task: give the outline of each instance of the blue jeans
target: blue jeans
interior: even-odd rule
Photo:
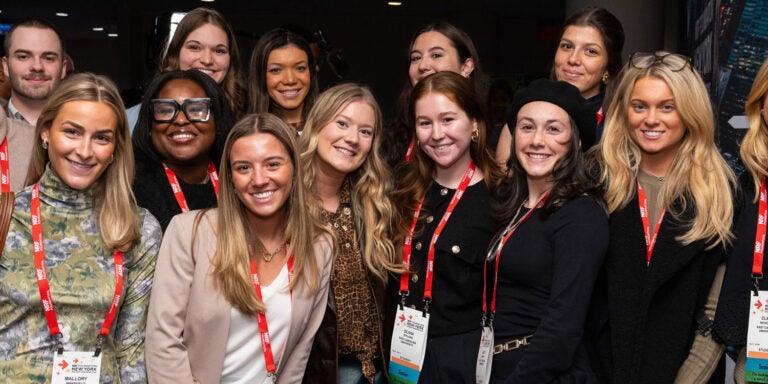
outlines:
[[[361,371],[361,364],[355,356],[351,355],[339,355],[338,374],[338,383],[341,384],[370,384],[369,383]],[[377,371],[375,375],[374,384],[385,384],[384,374],[380,371]]]

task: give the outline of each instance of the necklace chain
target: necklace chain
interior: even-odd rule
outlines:
[[[282,241],[281,245],[271,252],[267,252],[263,247],[261,248],[265,250],[262,252],[262,256],[265,261],[266,262],[270,262],[273,258],[276,255],[282,251],[285,247],[286,243]]]

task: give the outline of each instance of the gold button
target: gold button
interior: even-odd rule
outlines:
[[[339,227],[339,225],[336,221],[336,223],[334,223],[334,227],[337,228]]]
[[[440,195],[445,196],[448,194],[448,189],[446,188],[442,188],[440,191]]]
[[[434,216],[429,216],[426,218],[426,222],[428,223],[432,223],[434,220]]]
[[[345,247],[348,248],[352,247],[351,246],[351,244],[349,243],[345,243]]]
[[[413,274],[411,278],[412,282],[416,283],[417,281],[418,283],[419,278],[417,274]]]
[[[346,225],[342,225],[342,228],[345,232],[347,230],[347,226]]]
[[[421,250],[422,246],[422,243],[420,242],[416,242],[414,246],[416,250]]]
[[[351,213],[351,209],[348,207],[344,207],[342,211],[344,215],[350,215]]]
[[[459,246],[457,245],[455,245],[451,247],[451,252],[454,254],[458,254],[460,251],[461,250]]]

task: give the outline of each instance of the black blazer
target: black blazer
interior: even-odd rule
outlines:
[[[609,248],[604,271],[606,287],[604,304],[607,308],[608,327],[603,329],[601,354],[607,378],[616,383],[670,383],[674,381],[678,370],[687,357],[697,328],[697,316],[701,314],[717,267],[724,257],[724,250],[720,246],[709,249],[702,240],[688,245],[682,244],[675,239],[689,229],[667,212],[660,228],[650,264],[646,266],[646,247],[636,194],[629,204],[611,215]],[[681,217],[692,218],[693,211],[691,206]]]

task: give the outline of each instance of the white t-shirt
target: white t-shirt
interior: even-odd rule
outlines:
[[[257,316],[245,316],[237,309],[231,308],[230,326],[221,378],[221,383],[231,384],[272,383],[267,377],[266,365]],[[287,287],[289,283],[287,263],[269,286],[261,286],[263,300],[267,309],[266,315],[275,365],[278,366],[282,357],[290,327],[291,315],[291,295]]]

